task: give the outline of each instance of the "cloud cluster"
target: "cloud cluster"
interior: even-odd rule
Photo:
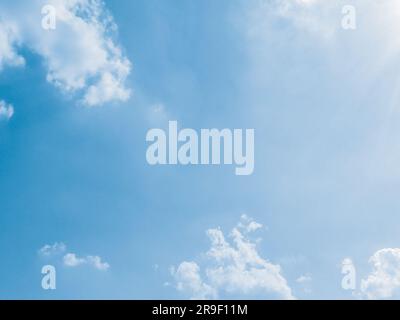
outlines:
[[[361,281],[361,292],[362,296],[368,299],[386,299],[391,298],[400,293],[400,248],[386,248],[378,251],[369,259],[369,262],[372,266],[372,271],[366,278]]]
[[[248,295],[260,295],[266,297],[285,299],[294,299],[291,288],[288,285],[286,280],[282,275],[282,271],[279,265],[275,265],[261,257],[257,250],[256,244],[247,238],[246,234],[250,233],[260,228],[262,226],[246,216],[242,216],[241,222],[232,231],[230,235],[232,243],[227,240],[220,229],[208,229],[207,235],[211,242],[211,247],[206,255],[207,259],[203,274],[199,265],[195,262],[182,262],[177,269],[172,271],[176,284],[178,290],[187,294],[194,299],[211,299],[218,298],[221,293],[243,296]]]
[[[59,243],[57,242],[52,245],[45,244],[38,252],[40,256],[47,258],[55,257],[58,256],[62,256],[62,263],[67,267],[77,267],[83,265],[88,265],[98,270],[103,271],[109,270],[110,266],[107,262],[103,262],[101,257],[97,256],[89,255],[81,257],[74,253],[67,252],[67,246],[63,243]]]
[[[23,65],[24,59],[17,53],[20,47],[27,48],[42,57],[47,69],[47,81],[54,85],[66,93],[78,94],[82,103],[88,106],[96,106],[115,101],[125,101],[129,98],[131,93],[126,84],[126,80],[131,70],[131,63],[115,40],[117,27],[102,0],[48,0],[46,4],[51,6],[55,9],[56,17],[56,30],[47,30],[42,27],[41,21],[43,17],[41,13],[43,2],[39,0],[27,1],[19,0],[0,4],[0,67],[6,65]]]

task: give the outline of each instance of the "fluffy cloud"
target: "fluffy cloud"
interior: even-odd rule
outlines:
[[[104,271],[108,270],[110,266],[107,262],[103,262],[100,256],[94,256],[78,257],[76,254],[72,253],[67,253],[63,258],[63,262],[65,266],[70,267],[76,267],[85,264],[92,266],[96,269],[99,270]]]
[[[67,253],[63,258],[63,264],[69,267],[76,267],[85,263],[86,261],[86,260],[82,258],[78,258],[75,253]]]
[[[55,30],[46,30],[41,27],[41,10],[43,2],[39,0],[35,0],[28,2],[19,0],[5,4],[0,4],[0,16],[2,23],[0,30],[0,58],[0,64],[18,65],[23,63],[23,59],[17,54],[18,46],[24,46],[42,57],[47,68],[47,81],[59,88],[64,92],[78,94],[82,103],[88,106],[96,106],[115,101],[126,101],[130,96],[130,91],[126,86],[126,80],[131,70],[131,63],[123,53],[121,47],[115,42],[115,35],[117,27],[102,0],[49,0],[46,4],[55,7],[57,25]]]
[[[362,296],[368,299],[385,299],[392,298],[395,294],[400,292],[400,249],[396,248],[395,249],[387,248],[377,251],[369,260],[369,262],[372,266],[372,271],[366,278],[361,281],[361,292]]]
[[[243,216],[241,221],[238,226],[233,229],[230,235],[232,243],[227,240],[220,229],[211,229],[206,232],[211,242],[211,247],[206,255],[208,264],[205,267],[204,275],[202,278],[201,267],[195,262],[184,262],[180,264],[176,271],[173,268],[172,273],[176,282],[176,288],[181,291],[188,294],[193,298],[211,299],[216,298],[222,292],[232,295],[239,295],[243,296],[251,294],[261,294],[283,299],[293,299],[292,291],[288,285],[286,280],[282,275],[282,271],[279,265],[276,265],[262,258],[259,254],[255,243],[251,242],[244,234],[244,232],[252,232],[260,226],[246,216]]]
[[[87,265],[91,266],[100,271],[105,271],[109,269],[110,265],[106,262],[102,261],[101,257],[97,256],[88,255],[80,258],[77,254],[73,253],[65,253],[67,250],[67,246],[63,243],[57,243],[57,242],[52,245],[45,244],[39,251],[39,255],[46,258],[50,258],[55,257],[59,255],[63,255],[62,260],[63,264],[68,267],[77,267],[83,265]]]
[[[203,281],[200,274],[200,267],[194,262],[182,262],[179,266],[176,271],[172,270],[174,276],[176,281],[176,286],[179,291],[186,292],[190,294],[192,299],[201,300],[209,299],[213,299],[217,297],[216,289],[205,283]]]
[[[0,120],[4,119],[8,120],[12,117],[14,113],[14,109],[12,105],[6,103],[5,101],[1,100],[0,101]]]

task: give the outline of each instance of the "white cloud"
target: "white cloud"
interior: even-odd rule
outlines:
[[[130,96],[130,91],[126,86],[126,80],[131,70],[131,64],[118,45],[115,40],[116,26],[111,15],[101,0],[48,0],[46,4],[54,6],[57,14],[57,26],[55,30],[44,30],[41,26],[41,11],[42,1],[36,0],[28,2],[20,0],[5,4],[0,4],[0,16],[7,25],[15,27],[5,34],[4,29],[0,34],[0,53],[5,52],[7,59],[2,63],[13,64],[23,63],[18,54],[12,30],[18,30],[19,43],[41,56],[44,60],[47,70],[47,80],[51,83],[67,93],[75,93],[81,96],[81,102],[88,106],[96,106],[115,101],[126,101]]]
[[[60,242],[60,243],[57,242],[52,245],[47,245],[49,244],[44,245],[39,251],[39,253],[41,256],[50,257],[50,256],[60,254],[65,252],[66,250],[66,246],[64,243]]]
[[[296,279],[296,282],[301,289],[305,294],[311,294],[312,292],[312,278],[311,274],[307,274],[309,273],[302,275]]]
[[[261,224],[256,222],[251,218],[244,214],[241,216],[241,220],[238,224],[238,227],[248,233],[253,232],[257,230],[262,228],[264,226]]]
[[[16,29],[15,25],[7,24],[0,19],[0,70],[6,65],[19,66],[24,64],[24,60],[16,51],[16,47],[18,44],[18,32]]]
[[[75,253],[67,253],[63,258],[63,264],[69,267],[76,267],[85,263],[86,263],[86,260],[82,258],[78,258]]]
[[[110,265],[106,262],[102,261],[101,257],[97,256],[93,256],[79,257],[76,254],[72,253],[67,253],[63,258],[63,262],[65,266],[70,267],[77,267],[81,265],[86,264],[92,266],[96,269],[101,271],[105,271],[109,269]]]
[[[110,265],[106,262],[102,261],[102,258],[99,256],[88,255],[80,258],[77,254],[69,252],[62,256],[62,260],[63,264],[68,267],[77,267],[83,265],[87,265],[91,266],[100,271],[105,271],[109,269]],[[65,253],[68,247],[64,243],[60,242],[60,243],[57,242],[52,245],[45,244],[39,251],[39,253],[42,257],[51,258]]]
[[[95,106],[103,103],[108,101],[119,100],[124,101],[128,100],[130,96],[130,92],[121,86],[121,79],[120,79],[111,73],[107,72],[102,75],[100,81],[95,85],[91,85],[88,89],[85,95],[84,99],[84,103],[89,106]],[[128,74],[129,72],[125,73]]]
[[[176,281],[176,286],[178,290],[186,293],[190,294],[192,299],[201,300],[209,299],[213,299],[217,297],[217,293],[215,289],[209,285],[203,282],[200,273],[200,267],[194,262],[182,262],[179,266],[176,271],[172,271]]]
[[[400,248],[386,248],[378,251],[369,259],[369,262],[372,266],[372,271],[366,278],[361,281],[361,295],[368,299],[385,299],[392,298],[394,295],[399,293],[400,285]]]
[[[303,275],[296,279],[296,282],[300,284],[303,284],[308,283],[312,281],[312,276],[309,274],[305,274],[307,275]]]
[[[211,242],[211,247],[207,253],[207,258],[208,265],[205,265],[204,277],[201,276],[201,270],[199,266],[196,262],[182,262],[176,270],[172,272],[175,278],[177,289],[191,295],[192,298],[216,298],[222,292],[232,295],[236,295],[245,296],[251,294],[287,299],[294,299],[292,292],[285,279],[282,275],[282,271],[279,265],[275,265],[260,257],[255,244],[248,239],[240,232],[238,228],[234,228],[231,233],[232,244],[227,241],[223,233],[220,229],[211,229],[206,232]]]
[[[6,103],[5,101],[1,100],[0,101],[0,120],[4,119],[9,120],[14,114],[14,109],[12,105]]]
[[[86,260],[89,265],[91,265],[97,269],[100,270],[104,271],[109,269],[110,265],[106,262],[103,262],[100,256],[88,256],[87,255]]]

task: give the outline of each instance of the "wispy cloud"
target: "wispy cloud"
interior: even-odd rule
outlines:
[[[312,281],[312,278],[310,274],[305,274],[307,275],[303,275],[296,279],[296,282],[301,284],[308,283]]]
[[[70,268],[77,267],[83,265],[87,265],[91,266],[100,271],[107,271],[110,267],[109,263],[102,261],[102,258],[99,256],[88,255],[84,256],[79,256],[75,253],[67,252],[67,247],[64,243],[60,242],[61,243],[57,242],[51,245],[46,244],[38,251],[40,256],[47,258],[56,258],[61,255],[62,257],[62,262],[65,266]]]
[[[250,6],[249,14],[250,28],[250,34],[255,35],[264,33],[267,34],[269,29],[276,21],[276,19],[280,19],[297,28],[304,31],[313,33],[323,38],[327,39],[331,38],[340,26],[340,11],[336,8],[340,8],[340,4],[336,1],[304,0],[263,0],[256,2],[255,6]],[[331,12],[338,12],[339,14],[334,16]]]
[[[304,293],[308,294],[312,293],[312,275],[308,273],[303,275],[302,275],[296,279],[296,282],[300,287]]]
[[[48,257],[64,253],[66,250],[66,246],[64,243],[60,242],[61,243],[57,242],[51,245],[46,244],[39,250],[39,254],[42,256]]]

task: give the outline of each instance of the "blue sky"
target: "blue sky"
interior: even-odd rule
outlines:
[[[400,7],[394,0],[379,5],[376,1],[302,1],[298,0],[106,1],[104,6],[95,7],[96,1],[33,1],[29,6],[21,1],[3,0],[0,5],[0,98],[6,111],[12,106],[14,113],[0,118],[0,298],[79,299],[91,298],[132,299],[219,298],[396,298],[400,281],[399,216],[400,203],[397,190],[400,180],[398,141],[399,101],[398,58],[400,43],[396,40]],[[176,120],[184,128],[255,128],[255,172],[250,176],[235,176],[231,166],[149,166],[146,161],[146,132],[152,128],[167,128],[169,120]],[[357,271],[357,287],[349,292],[341,289],[341,265],[344,258],[351,258]],[[61,11],[56,30],[42,31],[40,9],[45,3],[54,5]],[[57,290],[44,291],[41,286],[41,267],[48,263],[57,268]],[[341,26],[342,6],[352,4],[357,12],[357,29],[345,31]],[[73,2],[93,11],[94,22],[75,12]],[[119,32],[109,35],[108,25],[100,18],[104,15],[113,18]],[[217,241],[222,234],[229,245],[223,246]],[[209,253],[227,254],[221,261]],[[100,268],[90,257],[101,258]],[[74,255],[74,261],[64,259],[68,253]],[[118,51],[110,50],[108,39]],[[39,251],[48,244],[47,254]],[[105,52],[106,60],[96,59]]]

